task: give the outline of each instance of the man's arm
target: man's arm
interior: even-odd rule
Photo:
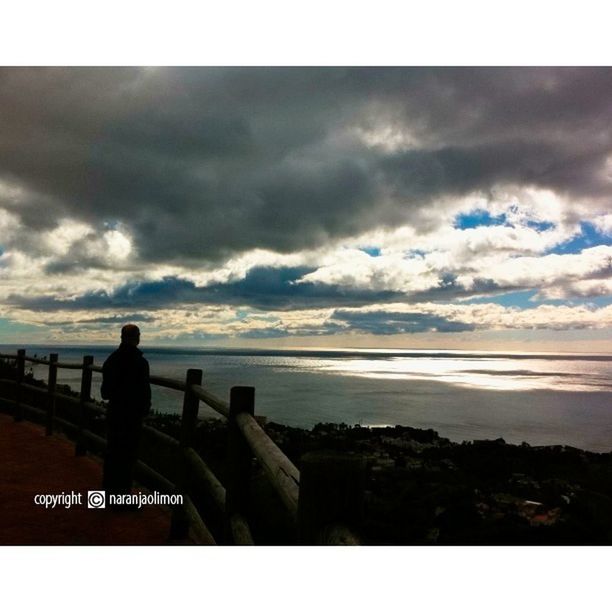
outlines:
[[[151,389],[149,380],[150,372],[149,368],[149,364],[147,360],[143,358],[143,362],[142,385],[141,398],[142,396],[142,416],[146,416],[149,414],[151,406]]]
[[[103,371],[102,373],[103,377],[102,384],[100,390],[102,399],[109,401],[113,395],[113,391],[115,387],[114,372],[109,359],[107,359],[103,365]]]

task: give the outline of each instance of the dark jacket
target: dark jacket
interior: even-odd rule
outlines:
[[[143,417],[147,415],[151,406],[151,391],[149,381],[149,364],[139,349],[134,346],[122,343],[106,360],[103,365],[103,380],[101,388],[101,397],[110,402],[110,407],[114,412],[119,410],[127,417]]]

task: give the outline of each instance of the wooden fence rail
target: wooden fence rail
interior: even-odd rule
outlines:
[[[150,384],[183,392],[183,404],[179,440],[147,424],[143,425],[143,434],[174,457],[177,470],[174,482],[140,459],[135,467],[144,480],[167,492],[179,492],[183,495],[184,505],[173,509],[172,531],[174,535],[185,535],[188,530],[196,541],[211,544],[214,540],[193,500],[192,495],[205,495],[224,518],[225,529],[220,541],[245,545],[254,543],[249,525],[251,472],[253,459],[257,460],[285,508],[295,527],[298,541],[305,544],[358,544],[358,538],[341,522],[345,515],[355,528],[359,523],[354,520],[358,513],[352,504],[363,496],[363,462],[343,461],[323,453],[318,459],[309,454],[308,465],[316,465],[324,476],[320,491],[315,478],[309,477],[307,487],[300,488],[300,472],[265,432],[254,417],[254,387],[231,387],[229,403],[218,397],[202,386],[202,370],[188,369],[185,381],[154,375],[150,376]],[[0,403],[12,408],[15,421],[30,415],[44,423],[46,435],[53,435],[57,425],[75,438],[75,454],[81,455],[89,451],[105,453],[106,439],[87,427],[92,415],[100,416],[106,412],[105,408],[91,399],[92,373],[102,373],[102,367],[94,365],[94,357],[85,355],[81,363],[62,362],[54,352],[48,358],[28,357],[24,348],[14,354],[0,354],[0,359],[15,361],[15,379],[0,379],[0,383],[14,389],[13,399],[0,394]],[[200,401],[228,419],[227,474],[225,488],[193,446]],[[71,396],[57,391],[57,369],[82,370],[79,396]],[[26,362],[48,366],[48,379],[45,387],[24,383]],[[58,401],[71,405],[76,411],[76,419],[71,420],[56,415]],[[344,492],[334,496],[331,516],[328,507],[330,490]],[[24,402],[25,392],[41,400],[28,404]],[[351,466],[347,472],[342,466]]]

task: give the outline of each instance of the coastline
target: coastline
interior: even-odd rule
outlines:
[[[362,455],[367,463],[364,521],[360,531],[364,544],[378,545],[485,544],[612,544],[612,453],[596,453],[568,446],[537,446],[508,444],[502,439],[456,443],[440,436],[433,430],[399,426],[374,428],[327,423],[305,430],[268,421],[262,426],[281,449],[299,468],[302,454],[317,450],[329,450]],[[216,418],[200,421],[195,442],[197,452],[223,476],[225,423]],[[256,471],[253,485],[262,489],[269,501],[258,508],[256,527],[263,538],[274,544],[291,543],[290,529],[285,529],[284,539],[278,532],[280,512],[276,512],[273,491],[265,491],[264,479]],[[179,421],[172,415],[155,414],[151,417],[156,427],[171,434]]]

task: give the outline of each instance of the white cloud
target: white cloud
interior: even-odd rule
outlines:
[[[15,214],[11,213],[7,210],[0,208],[0,240],[5,241],[6,237],[16,232],[19,227],[19,223],[18,218]]]
[[[399,253],[374,257],[362,251],[354,249],[343,249],[326,258],[329,263],[325,263],[315,271],[304,276],[299,282],[320,283],[360,289],[369,289],[375,291],[385,291],[389,290],[409,293],[427,290],[438,285],[439,277],[435,274],[422,257],[405,258]]]
[[[607,214],[594,217],[592,220],[593,225],[601,232],[608,235],[612,235],[612,213]]]
[[[108,230],[103,235],[103,239],[106,244],[108,249],[107,251],[109,259],[122,261],[127,259],[132,252],[132,243],[129,237],[124,233],[118,230]]]
[[[90,225],[69,219],[61,219],[56,228],[43,234],[42,239],[46,252],[58,255],[66,255],[74,244],[81,240],[90,238],[94,230]]]
[[[535,308],[523,309],[508,307],[493,303],[473,304],[448,304],[426,303],[418,304],[392,303],[394,304],[377,305],[358,308],[348,308],[342,310],[357,313],[377,312],[416,313],[442,317],[450,321],[472,325],[477,329],[489,330],[494,329],[540,329],[604,328],[612,326],[612,306],[598,308],[585,306],[541,305]]]
[[[612,246],[599,245],[582,251],[576,254],[551,254],[539,257],[517,257],[497,262],[494,267],[482,268],[474,273],[458,276],[457,281],[467,289],[471,289],[477,279],[484,279],[491,280],[501,287],[519,288],[546,287],[554,285],[565,285],[571,282],[598,277],[612,276]]]
[[[560,300],[576,298],[588,298],[603,297],[612,295],[612,278],[604,279],[584,280],[566,283],[562,285],[545,287],[537,294],[536,299],[555,299]]]

